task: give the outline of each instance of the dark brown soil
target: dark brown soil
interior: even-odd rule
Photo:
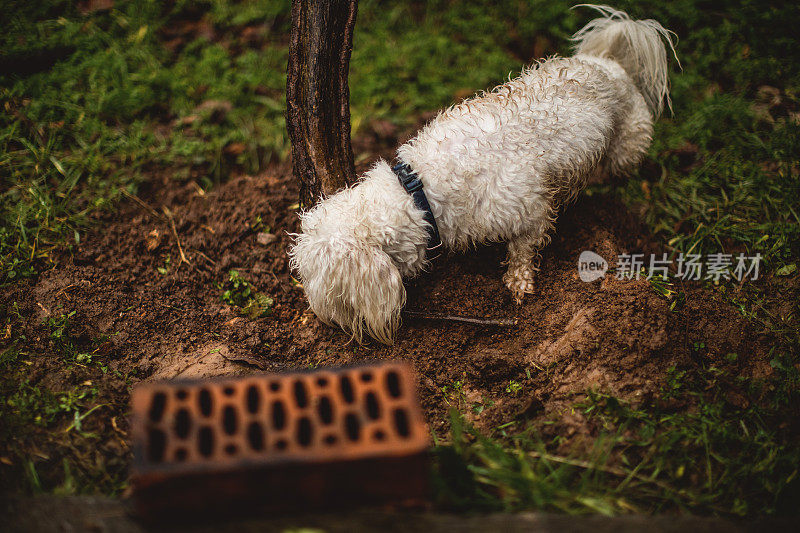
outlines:
[[[737,352],[736,372],[760,377],[771,372],[768,353],[773,340],[713,291],[700,285],[677,287],[686,293],[686,304],[673,312],[647,281],[607,279],[586,284],[578,278],[577,259],[582,250],[593,250],[614,264],[619,253],[661,251],[635,216],[608,194],[584,195],[560,217],[553,243],[545,250],[535,292],[517,307],[502,283],[504,245],[494,245],[437,260],[429,272],[408,283],[408,309],[481,318],[517,318],[518,325],[510,327],[479,326],[406,318],[394,345],[357,344],[341,331],[321,323],[308,309],[303,293],[291,277],[286,254],[291,232],[297,231],[297,188],[285,163],[262,175],[237,177],[211,191],[165,178],[148,183],[140,195],[144,204],[130,201],[105,216],[55,268],[9,288],[2,298],[5,309],[16,301],[25,320],[14,324],[30,341],[31,383],[59,390],[61,384],[91,378],[99,388],[98,400],[109,404],[107,415],[86,420],[87,427],[116,437],[80,451],[87,461],[114,463],[118,467],[127,461],[125,411],[129,384],[137,381],[332,366],[394,358],[409,360],[418,371],[422,403],[430,425],[439,436],[446,435],[448,405],[482,403],[485,407],[479,415],[469,408],[471,419],[484,430],[519,418],[561,421],[550,428],[571,440],[593,430],[580,414],[567,409],[588,389],[597,389],[640,403],[659,391],[669,367],[689,368],[697,364],[695,343],[704,343],[705,356],[725,365],[725,354]],[[108,373],[63,364],[42,324],[47,318],[74,311],[71,334],[108,366]],[[250,320],[222,301],[220,285],[232,268],[275,301],[272,316]],[[263,245],[247,228],[258,215],[277,240]],[[190,263],[183,263],[164,206],[172,213],[181,247]],[[356,153],[374,150],[377,140],[367,139],[356,145]],[[58,465],[58,450],[43,450],[41,456]],[[507,390],[511,379],[523,387],[517,392]],[[158,272],[170,257],[167,274]],[[148,238],[159,246],[148,252]],[[453,394],[459,381],[463,394]]]

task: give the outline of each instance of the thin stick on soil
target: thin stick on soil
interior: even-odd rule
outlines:
[[[192,264],[186,257],[183,250],[180,239],[179,239],[174,221],[174,218],[170,210],[165,206],[161,209],[163,209],[164,214],[168,217],[171,229],[174,237],[175,237],[179,251],[181,260],[176,268],[179,268],[182,263],[186,263],[191,266]]]
[[[129,193],[123,189],[121,189],[122,194],[135,202],[152,216],[158,220],[165,222],[165,219],[156,212],[152,207],[142,200],[136,196]]]
[[[199,255],[201,257],[213,265],[216,265],[216,261],[215,261],[199,250],[194,249],[193,251]]]
[[[406,316],[418,319],[438,320],[476,325],[508,327],[517,325],[517,319],[491,318],[468,317],[435,313],[429,313],[409,310],[405,310],[401,313]]]

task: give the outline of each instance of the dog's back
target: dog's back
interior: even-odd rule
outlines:
[[[626,85],[611,79],[606,69],[593,63],[574,58],[556,58],[541,63],[523,72],[521,76],[489,92],[444,111],[398,152],[400,158],[417,171],[425,183],[426,193],[437,209],[434,214],[440,227],[449,237],[448,244],[460,249],[485,240],[506,240],[519,233],[522,227],[538,216],[548,216],[552,206],[578,190],[604,157],[620,114],[629,108],[630,94],[636,91],[629,80]],[[622,68],[613,66],[625,77]]]

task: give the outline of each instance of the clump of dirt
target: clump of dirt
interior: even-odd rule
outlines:
[[[44,385],[70,379],[59,357],[50,353],[44,321],[74,311],[70,321],[77,337],[96,344],[108,372],[92,374],[98,382],[114,383],[109,394],[118,410],[127,400],[127,385],[136,381],[299,369],[392,359],[409,360],[418,371],[421,400],[432,429],[441,436],[447,431],[448,406],[466,407],[474,423],[485,429],[516,419],[560,419],[557,431],[568,437],[589,431],[586,421],[566,408],[588,389],[597,389],[640,403],[658,392],[669,369],[696,366],[697,346],[724,365],[727,353],[738,353],[736,372],[758,376],[770,373],[768,349],[772,340],[714,292],[697,285],[675,287],[686,294],[685,304],[673,311],[647,280],[618,280],[612,275],[587,284],[578,278],[577,259],[582,250],[593,250],[613,264],[620,253],[660,251],[634,216],[609,194],[584,195],[561,216],[552,244],[545,250],[535,292],[517,307],[502,283],[504,245],[493,245],[439,259],[426,274],[408,282],[408,310],[484,318],[515,318],[518,324],[510,327],[479,326],[423,319],[406,319],[394,345],[357,344],[341,331],[323,324],[309,311],[303,293],[289,270],[286,252],[291,233],[297,231],[297,188],[285,163],[261,175],[237,177],[208,192],[194,184],[155,178],[140,194],[141,201],[128,201],[116,212],[103,215],[91,233],[56,268],[11,287],[2,299],[6,308],[16,301],[24,321],[17,323],[37,353],[31,378]],[[273,300],[270,315],[251,319],[221,300],[222,288],[232,270]],[[394,145],[398,135],[377,128],[375,136],[356,145],[358,153],[375,149],[387,135]],[[113,428],[124,436],[124,417],[118,416]],[[114,448],[108,455],[118,457],[122,452]]]

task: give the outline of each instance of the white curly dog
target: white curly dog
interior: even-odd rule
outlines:
[[[675,54],[671,33],[654,20],[633,20],[625,13],[606,6],[589,6],[602,13],[574,35],[574,57],[547,59],[525,69],[519,77],[442,112],[397,151],[398,158],[419,177],[444,247],[464,251],[477,243],[508,240],[508,269],[503,279],[518,304],[533,287],[534,273],[538,270],[539,250],[548,244],[559,207],[575,196],[592,176],[626,175],[640,162],[651,142],[653,123],[670,102],[666,43]],[[391,344],[407,297],[402,278],[416,275],[426,267],[431,224],[425,219],[427,213],[406,190],[387,161],[380,161],[353,186],[334,194],[301,215],[302,228],[290,250],[291,267],[298,273],[312,310],[323,322],[339,324],[360,342],[365,332],[379,341]]]

